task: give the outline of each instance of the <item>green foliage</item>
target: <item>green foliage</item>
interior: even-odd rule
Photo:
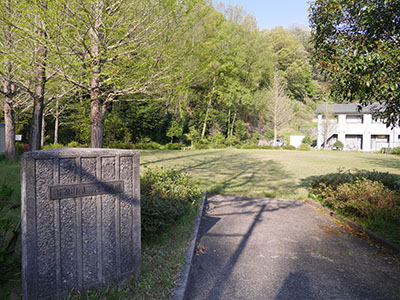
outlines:
[[[189,129],[189,133],[185,134],[186,138],[190,141],[192,146],[193,146],[193,143],[200,138],[200,134],[199,133],[194,126],[191,126]]]
[[[19,222],[19,218],[17,218],[12,214],[12,210],[17,210],[20,206],[12,203],[11,201],[14,189],[3,183],[0,187],[0,269],[1,273],[7,272],[9,268],[13,265],[14,261],[13,255],[17,241],[20,231]]]
[[[134,144],[134,148],[137,149],[150,150],[161,149],[161,145],[155,142],[149,141],[151,142],[143,142]]]
[[[386,120],[388,125],[399,125],[400,117],[398,108],[400,104],[400,86],[398,80],[398,70],[400,66],[400,42],[399,38],[400,30],[397,20],[399,13],[399,0],[373,1],[369,0],[349,1],[325,0],[317,0],[312,2],[310,9],[310,20],[314,45],[313,60],[333,83],[332,90],[337,99],[343,98],[350,101],[357,100],[364,104],[375,102],[386,103],[384,111],[380,116]]]
[[[182,136],[183,132],[182,126],[176,121],[172,121],[170,127],[167,132],[167,136],[171,138],[171,144],[173,141],[173,137],[175,137],[179,138]]]
[[[44,145],[42,148],[43,150],[50,149],[64,148],[65,146],[61,144],[46,144],[48,145]]]
[[[399,155],[400,153],[400,147],[396,147],[392,149],[392,154],[394,154]]]
[[[369,219],[373,219],[377,218],[387,220],[400,220],[400,196],[386,187],[380,182],[371,180],[364,178],[360,179],[356,179],[350,183],[345,183],[338,186],[334,189],[331,187],[325,187],[320,195],[323,198],[326,205],[347,215]]]
[[[282,149],[287,150],[296,150],[296,147],[292,145],[286,145],[282,147]]]
[[[211,147],[207,144],[201,143],[195,143],[194,146],[194,148],[198,150],[203,150],[208,149]]]
[[[240,142],[239,138],[237,138],[237,137],[233,135],[226,138],[225,143],[228,146],[234,146],[239,144]]]
[[[339,140],[337,140],[333,145],[334,147],[338,149],[343,150],[344,146],[342,142]]]
[[[142,232],[145,237],[160,231],[173,224],[179,217],[183,215],[188,208],[197,204],[201,197],[201,192],[188,175],[172,169],[159,168],[147,169],[141,177],[141,205],[142,227]]]
[[[313,142],[312,138],[308,136],[307,136],[303,138],[302,143],[307,145],[311,146]]]
[[[303,151],[309,151],[311,150],[310,145],[302,143],[298,148],[298,150]]]
[[[364,170],[354,172],[348,171],[339,170],[339,173],[333,173],[321,176],[314,180],[311,185],[312,190],[317,189],[321,184],[335,188],[345,183],[351,183],[358,179],[362,179],[364,178],[372,181],[376,181],[381,183],[391,191],[396,191],[400,190],[400,175],[395,174],[391,174],[387,172],[370,171]]]
[[[171,150],[181,150],[184,146],[184,144],[180,143],[169,143],[164,146],[166,148],[164,149]]]

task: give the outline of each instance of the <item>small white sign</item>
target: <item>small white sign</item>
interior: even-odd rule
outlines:
[[[15,135],[15,141],[22,141],[22,135]]]

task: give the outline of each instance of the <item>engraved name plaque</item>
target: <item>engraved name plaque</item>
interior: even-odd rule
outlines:
[[[124,181],[114,181],[110,182],[106,182],[88,183],[81,184],[63,185],[49,186],[50,200],[57,200],[71,198],[76,198],[92,196],[123,193],[124,191]]]

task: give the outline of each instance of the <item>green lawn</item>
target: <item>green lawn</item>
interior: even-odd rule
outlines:
[[[307,184],[312,177],[333,172],[337,172],[338,168],[376,170],[400,174],[400,157],[393,155],[340,151],[301,151],[279,150],[251,150],[229,149],[218,149],[214,150],[172,151],[157,150],[149,151],[141,151],[141,168],[163,166],[170,167],[190,173],[200,184],[204,191],[211,192],[252,196],[272,196],[299,199],[308,197]]]

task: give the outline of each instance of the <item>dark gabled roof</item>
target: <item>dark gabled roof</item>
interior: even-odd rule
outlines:
[[[361,106],[360,104],[352,103],[350,104],[328,104],[328,111],[329,113],[338,114],[369,114],[374,113],[380,111],[383,107],[383,105],[376,103],[371,104],[366,106]],[[326,104],[321,104],[317,106],[316,113],[318,114],[322,114],[326,113]]]

